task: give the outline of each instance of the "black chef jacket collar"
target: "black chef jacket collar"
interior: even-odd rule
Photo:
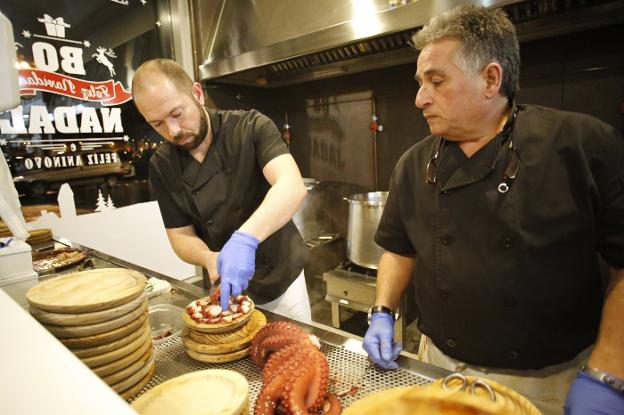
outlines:
[[[183,149],[178,149],[178,154],[181,159],[186,159],[180,164],[179,169],[183,182],[188,191],[195,191],[201,187],[223,168],[223,162],[218,147],[221,144],[219,135],[221,124],[221,116],[214,110],[206,109],[210,122],[210,127],[212,131],[212,142],[202,163],[198,163],[190,154],[189,152]]]
[[[502,145],[507,142],[511,135],[515,118],[514,115],[517,110],[515,102],[512,102],[510,115],[502,129],[492,140],[470,157],[466,156],[459,146],[457,142],[452,142],[441,137],[439,139],[445,141],[442,145],[446,148],[441,152],[439,172],[440,179],[440,191],[445,192],[460,187],[468,185],[483,179],[493,172],[499,159],[505,160],[503,154],[506,154],[507,146]]]

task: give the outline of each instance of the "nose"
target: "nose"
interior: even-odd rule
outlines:
[[[168,133],[170,137],[175,137],[180,133],[181,129],[178,122],[174,119],[169,119],[165,121],[167,127]]]
[[[427,108],[427,107],[431,105],[432,100],[430,95],[427,91],[427,89],[424,85],[419,88],[419,89],[416,95],[415,102],[415,106],[421,109]]]

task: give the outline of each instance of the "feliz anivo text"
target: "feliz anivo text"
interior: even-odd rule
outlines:
[[[36,169],[45,169],[68,168],[73,167],[88,166],[118,163],[118,155],[114,152],[107,152],[105,153],[89,153],[83,154],[36,157],[29,157],[24,159],[24,167],[29,170]]]

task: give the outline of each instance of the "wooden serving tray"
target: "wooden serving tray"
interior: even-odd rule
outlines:
[[[116,372],[101,378],[103,381],[109,385],[113,385],[123,381],[127,379],[131,376],[137,372],[147,364],[150,360],[154,361],[154,352],[152,348],[149,348],[138,360],[126,367]]]
[[[83,250],[72,248],[63,248],[50,251],[36,252],[32,254],[32,260],[33,270],[39,273],[54,272],[61,270],[84,261],[87,257],[87,253]]]
[[[186,347],[196,352],[206,354],[220,354],[232,352],[248,347],[256,334],[266,323],[266,317],[258,310],[254,310],[247,324],[239,329],[230,332],[210,334],[197,332],[189,330],[181,336]]]
[[[147,331],[151,336],[149,325],[145,324],[143,327],[120,339],[104,344],[91,347],[79,348],[74,347],[69,350],[84,361],[87,358],[105,354],[109,352],[114,351],[134,341],[143,335]]]
[[[129,343],[122,346],[117,349],[98,355],[82,358],[81,359],[86,365],[92,368],[104,365],[122,358],[137,350],[148,341],[151,336],[150,331],[148,327],[147,331],[143,331],[142,335]],[[141,333],[141,331],[137,331],[137,333]]]
[[[140,369],[136,372],[126,379],[116,384],[110,385],[115,392],[120,393],[130,388],[140,382],[148,374],[155,368],[155,360],[153,354],[151,359]]]
[[[111,309],[128,303],[142,294],[147,280],[144,275],[136,271],[122,268],[105,268],[69,274],[43,282],[31,288],[26,294],[29,303],[39,309],[56,313],[84,313]]]
[[[34,318],[43,323],[61,326],[77,326],[94,324],[99,323],[117,318],[127,314],[134,310],[146,300],[148,294],[144,293],[138,297],[125,304],[110,309],[88,313],[77,313],[73,314],[63,313],[52,313],[41,310],[34,306],[30,305],[29,310],[31,314]]]
[[[240,374],[231,370],[215,369],[210,369],[188,373],[169,380],[147,391],[130,404],[140,415],[181,415],[211,413],[225,415],[238,415],[247,413],[249,388],[247,380]]]
[[[60,326],[43,324],[44,327],[53,334],[58,337],[69,338],[84,337],[109,332],[125,325],[135,320],[147,311],[148,305],[147,299],[145,299],[142,305],[141,305],[134,310],[127,314],[108,321],[89,325],[79,326]]]
[[[185,349],[188,355],[195,360],[206,363],[222,363],[231,362],[243,358],[249,354],[250,347],[233,352],[229,353],[219,354],[207,354],[199,353],[189,349]]]
[[[74,348],[81,348],[102,345],[122,338],[137,330],[144,325],[148,315],[147,311],[137,319],[131,322],[126,325],[105,333],[82,337],[72,338],[58,338],[61,342],[71,349]]]
[[[147,374],[134,385],[118,394],[124,399],[127,400],[131,398],[141,391],[150,381],[155,371],[155,365],[156,364],[152,365]]]
[[[255,303],[251,301],[251,308],[249,313],[230,323],[216,323],[212,324],[204,323],[198,323],[190,317],[185,308],[183,312],[183,319],[186,325],[191,329],[199,332],[208,333],[219,333],[233,330],[247,323],[255,309]]]
[[[147,351],[152,349],[151,337],[149,340],[145,342],[136,350],[120,359],[116,360],[104,365],[96,367],[91,368],[98,376],[103,377],[107,376],[123,369],[129,366],[139,360]]]

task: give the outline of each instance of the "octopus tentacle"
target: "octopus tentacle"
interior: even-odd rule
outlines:
[[[292,344],[311,342],[308,337],[304,335],[283,335],[275,334],[277,335],[270,336],[264,339],[257,347],[255,354],[252,359],[259,367],[263,367],[266,363],[270,354]]]
[[[333,394],[328,394],[325,401],[323,405],[323,415],[337,415],[341,413],[342,408],[341,403],[337,396]]]
[[[284,321],[280,321],[276,322],[272,322],[264,326],[254,337],[251,343],[250,354],[253,360],[261,367],[263,366],[266,361],[266,357],[262,352],[260,346],[266,339],[276,335],[290,336],[294,336],[296,337],[305,334],[300,327],[292,323]]]
[[[289,373],[282,373],[277,375],[263,387],[256,401],[254,412],[257,415],[271,415],[275,412],[278,402],[282,395],[283,389],[289,378]]]
[[[291,344],[283,349],[273,353],[269,358],[263,369],[263,381],[267,382],[271,380],[272,376],[280,371],[284,366],[288,365],[292,358],[297,358],[302,355],[302,351],[298,344]]]

